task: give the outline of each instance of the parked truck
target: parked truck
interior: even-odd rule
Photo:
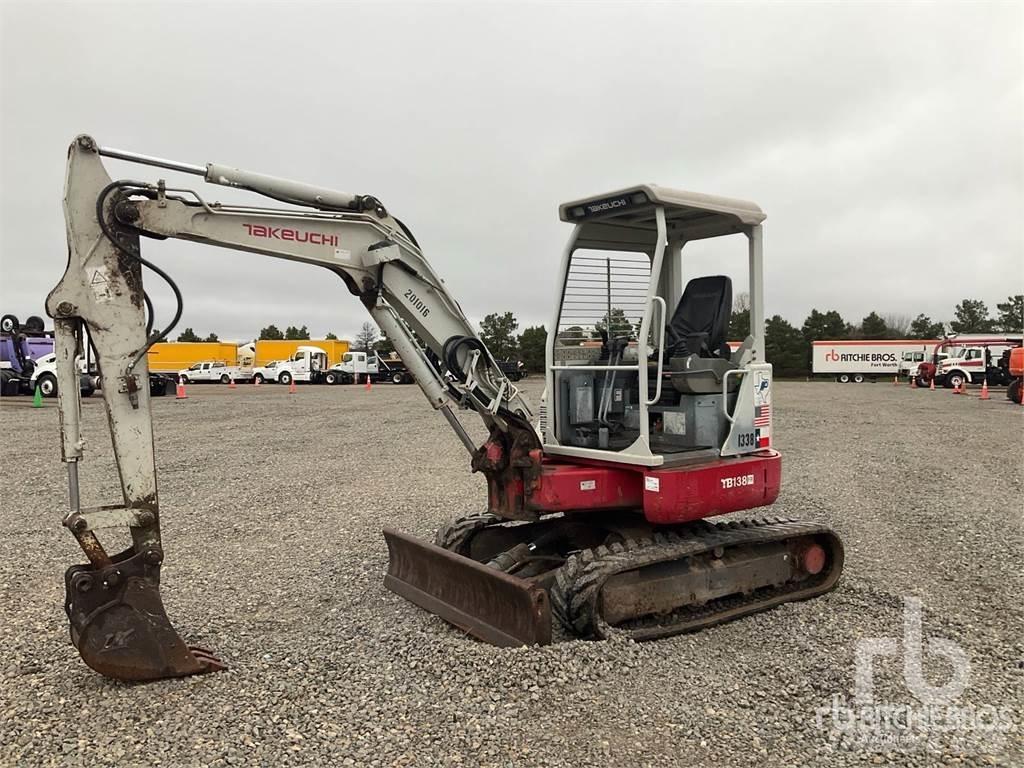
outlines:
[[[316,347],[326,355],[327,360],[326,368],[341,362],[344,354],[349,351],[350,343],[346,340],[329,339],[319,340],[273,340],[259,339],[254,344],[252,365],[256,368],[264,366],[271,362],[291,360],[301,347],[306,346]]]
[[[177,374],[178,380],[185,384],[194,382],[198,383],[203,382],[219,383],[226,384],[232,381],[248,381],[251,377],[253,371],[234,365],[228,365],[220,361],[205,361],[198,362],[187,368],[179,370]]]
[[[272,382],[290,386],[291,382],[321,383],[337,383],[328,380],[329,360],[327,351],[319,346],[299,345],[290,358],[278,361],[272,361],[266,365],[253,367],[252,372],[252,379],[260,384]],[[262,342],[257,342],[257,346]]]
[[[907,372],[916,355],[920,355],[922,360],[935,348],[936,340],[888,340],[821,340],[812,343],[812,372],[816,375],[828,375],[840,383],[873,381],[880,377],[891,378]],[[904,360],[908,354],[911,360]]]
[[[1020,404],[1024,403],[1024,347],[1018,346],[1004,351],[1003,360],[1005,369],[1010,380],[1007,390],[1007,397],[1013,402]]]
[[[389,381],[395,384],[413,384],[415,379],[398,356],[381,357],[375,354],[364,352],[346,352],[339,363],[332,366],[331,372],[338,374],[338,380],[329,382],[345,384],[360,381],[365,381],[367,376],[373,382]]]
[[[955,353],[937,363],[934,377],[936,385],[951,388],[961,388],[970,384],[980,384],[986,380],[990,386],[1008,386],[1011,382],[1009,371],[998,364],[1005,351],[1022,346],[1022,334],[1006,334],[970,339],[959,338],[954,341],[957,345]]]
[[[53,331],[46,331],[43,319],[38,316],[29,316],[23,326],[16,316],[8,314],[0,317],[0,396],[33,394],[38,386],[43,397],[54,397],[56,393],[56,360]],[[80,389],[82,396],[88,397],[94,393],[98,380],[94,365],[90,364],[87,347],[86,357],[77,359],[80,376]]]

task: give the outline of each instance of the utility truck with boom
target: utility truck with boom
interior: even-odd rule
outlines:
[[[330,373],[338,374],[337,380],[328,382],[348,384],[358,381],[366,382],[367,377],[373,382],[389,381],[395,384],[410,384],[414,382],[413,376],[398,357],[386,358],[379,355],[356,351],[345,353],[340,363],[332,367]]]
[[[70,146],[65,191],[69,262],[46,305],[56,324],[63,461],[67,462],[70,504],[63,521],[89,560],[67,570],[65,604],[74,644],[89,667],[115,679],[142,680],[209,672],[225,666],[209,649],[187,646],[168,620],[159,592],[162,546],[149,395],[145,385],[147,347],[174,325],[150,334],[143,271],[172,278],[140,252],[141,238],[177,238],[316,265],[335,273],[391,341],[432,407],[439,411],[469,453],[469,465],[487,479],[486,508],[439,528],[434,544],[385,528],[389,559],[385,586],[483,640],[503,646],[550,643],[553,615],[572,635],[599,638],[617,634],[643,641],[697,629],[830,591],[840,577],[844,551],[836,534],[824,525],[775,517],[711,522],[707,518],[773,504],[781,484],[781,455],[771,446],[774,413],[772,367],[764,358],[762,210],[752,203],[644,184],[563,204],[559,215],[573,230],[555,270],[559,288],[546,345],[546,395],[540,421],[481,340],[405,225],[374,196],[348,194],[218,165],[190,165],[98,146],[92,138],[80,135]],[[89,327],[98,355],[123,498],[118,503],[87,507],[80,497],[78,470],[83,454],[79,400],[70,383],[83,327]],[[725,338],[732,303],[730,278],[712,275],[682,282],[684,245],[695,240],[729,235],[743,239],[749,274],[752,334],[733,352]],[[208,182],[248,190],[300,208],[251,207],[208,202],[198,191],[160,182],[111,181],[101,161],[106,156],[201,176]],[[132,544],[120,553],[107,552],[96,532],[111,527],[127,526]],[[569,327],[604,333],[602,345],[584,348],[559,343]],[[479,415],[489,436],[478,446],[454,414],[456,407]],[[627,313],[630,330],[610,335],[600,326],[611,305]]]

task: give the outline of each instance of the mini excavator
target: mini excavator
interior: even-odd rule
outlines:
[[[558,214],[573,228],[557,269],[557,294],[546,343],[546,387],[538,418],[494,358],[424,255],[412,232],[374,196],[349,194],[216,164],[193,165],[100,146],[84,134],[69,145],[64,200],[69,256],[66,272],[46,302],[55,323],[62,457],[67,466],[70,503],[63,520],[88,559],[66,572],[66,603],[72,642],[90,668],[113,679],[142,681],[210,672],[225,667],[210,649],[187,645],[165,614],[159,587],[163,559],[146,350],[169,332],[182,314],[182,295],[166,270],[141,255],[141,240],[174,238],[316,265],[336,274],[392,342],[432,407],[439,411],[470,454],[470,468],[487,479],[486,510],[449,522],[430,543],[388,528],[383,533],[390,554],[385,587],[484,641],[501,646],[550,643],[555,621],[571,636],[602,638],[617,634],[643,641],[691,631],[831,591],[840,577],[844,552],[837,534],[821,524],[779,518],[713,519],[773,504],[781,487],[781,456],[773,447],[772,366],[764,360],[762,210],[750,202],[643,184],[562,204]],[[117,504],[82,506],[78,470],[84,456],[75,358],[90,343],[95,351],[123,496]],[[731,235],[744,237],[748,256],[751,334],[740,343],[726,343],[733,288],[725,275],[683,280],[683,249],[689,242]],[[209,202],[195,189],[109,177],[104,157],[202,177],[206,183],[243,189],[287,206],[241,206]],[[143,273],[152,272],[171,287],[178,303],[170,324],[157,330]],[[478,446],[459,421],[454,409],[474,411],[489,436]],[[126,528],[131,544],[112,555],[96,533]]]

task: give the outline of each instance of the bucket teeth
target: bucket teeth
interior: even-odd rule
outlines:
[[[197,646],[187,646],[172,626],[165,612],[159,592],[159,564],[146,563],[145,554],[128,552],[115,557],[111,565],[102,568],[74,565],[66,573],[66,609],[70,623],[72,643],[89,666],[104,676],[123,681],[143,681],[205,673],[224,669],[225,665],[208,649]]]

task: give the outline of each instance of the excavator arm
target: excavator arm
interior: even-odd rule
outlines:
[[[47,299],[47,310],[55,321],[62,456],[68,467],[70,505],[64,520],[90,562],[70,568],[65,579],[72,640],[86,662],[102,674],[122,680],[145,680],[211,671],[224,667],[208,650],[187,646],[168,621],[159,594],[159,571],[163,560],[146,350],[168,333],[181,314],[181,296],[169,275],[141,255],[141,238],[176,238],[321,266],[338,275],[390,339],[432,406],[440,411],[471,454],[472,468],[488,477],[489,511],[505,519],[532,519],[523,498],[540,474],[541,448],[528,405],[504,374],[420,249],[410,231],[374,197],[347,194],[218,165],[195,166],[100,147],[89,136],[79,136],[69,147],[64,204],[69,252],[66,273]],[[95,348],[123,497],[121,503],[85,508],[80,501],[78,469],[83,453],[75,359],[87,342]],[[211,204],[194,190],[168,187],[165,182],[111,181],[101,159],[105,156],[201,176],[209,183],[245,189],[297,207],[284,209]],[[161,331],[153,330],[153,310],[143,286],[143,272],[150,269],[170,284],[179,302],[173,321]],[[489,431],[488,441],[478,448],[452,412],[455,407],[476,411]],[[118,554],[108,554],[96,531],[121,527],[130,531],[130,544]]]

